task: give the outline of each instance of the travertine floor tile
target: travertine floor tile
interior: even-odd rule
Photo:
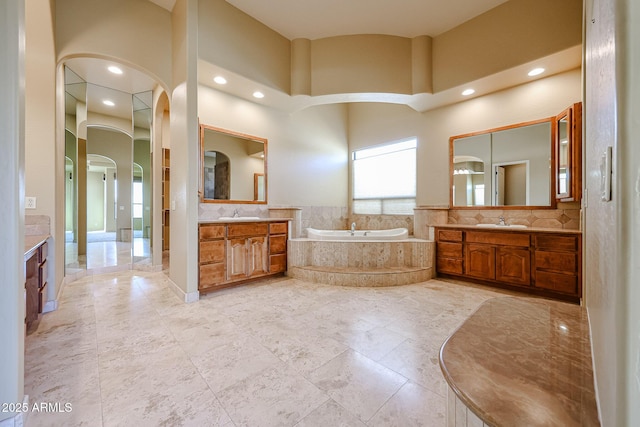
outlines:
[[[72,413],[30,413],[27,426],[114,426],[118,425],[255,426],[440,426],[444,423],[445,383],[438,365],[438,350],[448,335],[486,299],[500,294],[481,288],[434,280],[419,284],[389,288],[354,288],[336,287],[287,278],[271,279],[206,295],[194,304],[185,304],[175,296],[164,273],[123,271],[86,277],[65,285],[58,310],[44,315],[37,330],[26,338],[25,391],[33,402],[71,402]]]
[[[368,424],[373,427],[393,427],[397,426],[410,427],[426,426],[437,427],[445,427],[446,398],[427,390],[412,382],[407,382],[375,415]]]
[[[355,416],[331,399],[316,409],[296,424],[296,427],[313,427],[326,426],[355,427],[365,427],[366,425]]]
[[[331,398],[357,416],[363,421],[370,419],[378,410],[403,384],[407,382],[407,378],[375,362],[356,352],[349,350],[332,360],[309,375],[309,379],[320,388],[328,393]]]
[[[228,412],[236,426],[258,427],[263,426],[293,426],[301,419],[328,400],[328,396],[292,369],[280,363],[264,371],[218,393],[220,400]]]

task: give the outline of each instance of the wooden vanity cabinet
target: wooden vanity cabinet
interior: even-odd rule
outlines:
[[[269,259],[270,271],[273,273],[285,272],[287,265],[287,256],[288,224],[284,222],[278,223],[269,223]]]
[[[46,297],[46,293],[48,270],[47,255],[48,257],[48,244],[46,241],[25,255],[25,285],[26,295],[25,322],[27,327],[27,331],[31,331],[31,327],[43,312]]]
[[[501,287],[511,288],[531,293],[577,302],[581,296],[581,235],[576,233],[553,233],[514,231],[440,228],[436,228],[436,271],[439,276],[465,279],[476,282]]]
[[[226,223],[204,223],[199,225],[199,292],[206,292],[270,275],[286,272],[287,221],[281,222],[248,222]]]
[[[440,272],[445,273],[460,275],[464,273],[463,260],[463,232],[459,230],[438,229],[436,232],[436,270]]]
[[[581,297],[581,270],[582,270],[580,253],[581,243],[581,235],[569,235],[539,234],[534,236],[534,249],[533,253],[535,269],[535,286],[539,288]]]
[[[224,225],[212,224],[201,224],[199,228],[199,290],[202,292],[212,289],[221,284],[226,282],[226,275],[225,262],[226,258],[225,251],[225,246],[226,228]]]
[[[267,275],[269,271],[268,262],[268,223],[246,223],[241,224],[233,224],[227,225],[227,281],[244,280],[253,277]]]
[[[528,234],[473,231],[465,231],[466,252],[465,275],[472,277],[529,286],[530,282],[530,256],[529,249],[530,243]]]

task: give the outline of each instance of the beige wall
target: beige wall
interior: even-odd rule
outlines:
[[[58,218],[64,218],[63,212],[56,208],[56,195],[62,183],[50,178],[56,175],[57,162],[51,159],[57,159],[62,166],[64,161],[58,157],[59,147],[55,144],[56,117],[54,113],[56,104],[56,62],[52,8],[49,0],[33,0],[25,3],[25,14],[27,53],[25,64],[25,77],[28,82],[25,89],[25,196],[35,196],[37,205],[36,210],[27,210],[28,214],[49,215],[53,240],[48,261],[54,267],[49,269],[47,300],[53,300],[64,273],[64,258],[63,254],[64,234],[64,225],[57,227]]]
[[[398,94],[437,93],[580,45],[582,40],[581,24],[582,0],[527,0],[509,1],[457,27],[434,38],[424,35],[412,38],[375,34],[348,35],[311,40],[303,39],[289,40],[222,0],[199,0],[199,59],[288,94],[301,94],[315,96],[354,93],[391,93]]]
[[[433,45],[433,69],[434,91],[439,92],[537,59],[581,44],[582,40],[582,0],[511,0],[434,38]]]
[[[381,35],[353,35],[326,38],[312,41],[310,54],[311,62],[311,96],[341,93],[361,93],[374,92],[412,94],[412,42],[410,38]]]
[[[290,70],[291,56],[289,40],[248,15],[232,6],[226,0],[198,0],[198,38],[201,42],[198,47],[198,57],[206,61],[237,73],[243,76],[286,93],[290,92],[291,74]]]
[[[532,120],[554,116],[572,104],[581,100],[581,70],[574,70],[510,89],[420,114],[406,106],[389,104],[356,103],[349,106],[349,151],[359,148],[416,136],[418,140],[418,160],[417,205],[449,205],[449,137]]]
[[[97,0],[56,0],[55,5],[56,27],[55,38],[58,60],[79,55],[113,58],[149,74],[166,88],[170,86],[172,69],[171,54],[171,38],[172,32],[170,12],[148,1],[114,0],[107,1]]]
[[[343,104],[338,104],[312,107],[292,114],[288,114],[234,97],[201,85],[198,90],[198,116],[202,124],[268,139],[267,169],[268,185],[268,201],[270,206],[347,206],[347,107]]]
[[[638,81],[640,63],[637,54],[640,39],[637,24],[640,20],[640,10],[636,1],[628,0],[618,2],[608,1],[587,2],[586,18],[585,86],[585,183],[589,195],[585,216],[585,273],[586,301],[590,320],[595,374],[602,426],[640,426],[640,313],[638,309],[640,273],[639,253],[640,247],[640,190],[638,186],[640,157],[638,138],[640,134],[637,118],[640,96]],[[607,146],[613,147],[613,183],[612,200],[608,202],[600,200],[600,158]],[[629,23],[625,26],[619,24],[625,20]]]

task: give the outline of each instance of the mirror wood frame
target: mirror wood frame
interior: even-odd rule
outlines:
[[[556,116],[547,118],[519,123],[490,129],[453,136],[449,138],[449,201],[450,209],[483,210],[511,210],[556,209],[557,205],[556,194],[556,165],[557,127]],[[485,205],[479,206],[454,206],[454,199],[453,178],[454,174],[454,140],[488,134],[501,131],[510,130],[543,123],[550,123],[551,129],[549,144],[549,149],[550,163],[549,167],[550,181],[549,194],[550,204],[542,206],[538,205],[507,205],[489,206]]]
[[[200,142],[199,171],[200,175],[199,180],[198,196],[201,203],[215,203],[238,204],[267,204],[268,200],[267,167],[268,139],[264,138],[203,124],[200,124],[199,135]],[[264,176],[264,200],[221,199],[208,199],[204,198],[204,134],[206,130],[214,131],[220,133],[235,137],[259,142],[264,144],[263,174]],[[255,190],[254,195],[255,198]]]
[[[577,102],[563,111],[555,118],[556,124],[563,120],[567,121],[566,135],[567,143],[565,154],[567,159],[565,167],[566,179],[566,187],[563,192],[558,178],[555,189],[556,199],[563,202],[580,201],[582,197],[582,102]],[[554,145],[554,150],[557,162],[554,165],[554,175],[560,176],[562,143],[561,142],[560,128],[558,125]]]

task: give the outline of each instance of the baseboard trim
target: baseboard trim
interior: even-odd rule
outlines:
[[[58,301],[57,299],[55,300],[47,301],[44,306],[42,312],[45,313],[51,312],[57,310],[58,306]]]
[[[186,303],[191,303],[195,302],[199,300],[199,293],[198,291],[186,293],[174,282],[169,278],[168,278],[167,282],[170,288],[180,299]]]

